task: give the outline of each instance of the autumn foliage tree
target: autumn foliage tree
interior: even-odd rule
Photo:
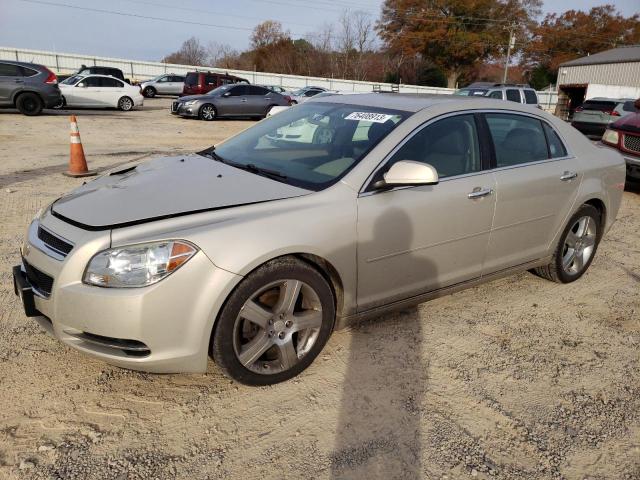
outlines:
[[[535,26],[531,32],[531,38],[524,48],[523,57],[529,64],[540,66],[551,72],[555,72],[561,63],[622,45],[640,44],[640,15],[636,14],[627,18],[618,13],[613,5],[604,5],[592,8],[589,12],[570,10],[560,14],[548,14],[539,25]]]
[[[508,33],[504,28],[513,23],[521,33],[531,26],[533,19],[539,12],[541,0],[385,0],[378,26],[378,31],[388,50],[399,58],[411,59],[417,56],[430,60],[445,71],[449,88],[454,88],[461,75],[476,63],[486,60],[501,53],[508,41]]]

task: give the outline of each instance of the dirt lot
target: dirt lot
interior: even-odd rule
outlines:
[[[0,110],[0,201],[3,208],[0,226],[0,478],[125,479],[263,479],[418,479],[494,478],[499,479],[640,479],[640,194],[627,190],[617,223],[603,241],[592,267],[581,281],[562,287],[526,273],[472,289],[334,334],[325,351],[306,373],[290,382],[267,388],[248,388],[227,380],[211,362],[207,375],[150,375],[111,367],[68,348],[43,334],[33,320],[25,318],[11,287],[10,267],[19,262],[18,248],[27,225],[37,209],[83,181],[62,176],[68,156],[68,111],[32,118]],[[84,147],[92,167],[100,168],[148,155],[195,151],[253,124],[247,121],[200,122],[169,116],[167,99],[155,99],[135,113],[80,111],[78,117]]]

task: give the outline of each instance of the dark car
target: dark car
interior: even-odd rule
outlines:
[[[575,109],[572,119],[571,125],[585,135],[589,137],[594,137],[599,139],[604,133],[608,126],[622,117],[629,114],[637,112],[632,99],[593,98],[586,101],[580,106]]]
[[[631,113],[621,118],[610,125],[606,130],[602,138],[603,143],[620,151],[625,159],[626,163],[627,178],[636,181],[640,181],[640,98],[633,105],[637,113]]]
[[[61,104],[62,98],[56,75],[46,67],[37,64],[13,61],[0,61],[0,107],[9,108],[16,108],[22,113],[30,116],[37,115],[45,108],[52,108]]]
[[[199,95],[204,94],[218,87],[225,85],[240,83],[249,84],[248,80],[233,75],[199,71],[188,72],[184,80],[183,95]]]
[[[204,95],[186,96],[172,103],[171,108],[171,113],[185,117],[195,117],[205,120],[210,121],[220,117],[265,117],[271,108],[275,106],[287,106],[291,103],[282,95],[263,87],[252,85],[240,84],[238,85],[226,85],[219,87]]]
[[[85,76],[92,74],[112,76],[130,84],[130,80],[125,78],[123,73],[121,69],[116,68],[112,67],[100,66],[92,66],[88,67],[83,64],[76,74]]]

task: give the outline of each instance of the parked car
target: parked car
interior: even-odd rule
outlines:
[[[468,96],[480,96],[536,106],[539,106],[539,102],[537,92],[528,85],[522,84],[504,84],[498,83],[476,82],[467,87],[457,90],[453,95]]]
[[[180,95],[183,93],[185,78],[184,76],[173,74],[164,74],[166,75],[161,75],[141,83],[140,84],[141,91],[144,97],[153,98],[158,94],[167,95]]]
[[[602,138],[602,143],[608,146],[615,148],[621,152],[626,162],[626,171],[628,179],[634,181],[640,181],[640,99],[631,103],[637,112],[628,114],[609,125]],[[629,110],[629,105],[625,102],[625,107]]]
[[[319,87],[308,86],[289,93],[288,94],[291,99],[291,104],[295,104],[302,103],[312,97],[319,94],[327,91],[327,89]]]
[[[633,99],[592,98],[594,99],[587,100],[580,106],[575,109],[572,120],[571,125],[587,136],[601,138],[608,126],[623,116],[636,112]]]
[[[112,67],[100,66],[88,66],[82,65],[80,69],[78,70],[77,75],[85,76],[94,74],[97,75],[102,75],[111,76],[119,79],[126,83],[130,83],[129,79],[125,78],[125,77],[121,69]]]
[[[273,107],[290,105],[288,100],[284,96],[262,87],[254,85],[238,84],[221,86],[205,95],[184,96],[173,102],[171,106],[171,113],[177,115],[185,117],[194,117],[209,121],[222,117],[265,117]]]
[[[40,114],[43,108],[52,108],[61,103],[61,94],[56,75],[44,66],[31,63],[0,60],[0,108],[17,108],[21,113],[31,116]]]
[[[246,79],[232,75],[208,72],[197,71],[195,72],[188,72],[185,78],[182,95],[196,95],[205,94],[214,89],[220,86],[239,83],[249,84],[250,83]]]
[[[240,382],[258,386],[280,382],[299,374],[318,356],[334,329],[358,320],[408,306],[529,268],[544,278],[564,284],[578,280],[590,266],[601,239],[614,222],[622,199],[625,166],[619,152],[598,148],[563,121],[537,109],[508,102],[438,95],[366,94],[327,97],[281,112],[198,154],[159,158],[143,163],[118,167],[53,202],[34,217],[21,250],[22,262],[12,270],[16,289],[27,315],[68,346],[122,367],[158,372],[205,372],[209,353],[226,374]],[[326,131],[302,144],[270,140],[276,130],[299,121],[319,125]]]
[[[287,91],[284,87],[276,85],[258,85],[268,89],[280,94],[284,95],[288,92]]]
[[[63,100],[62,105],[71,108],[80,107],[103,108],[113,107],[127,112],[138,106],[143,106],[143,98],[139,87],[130,85],[114,77],[102,75],[74,75],[60,84]]]

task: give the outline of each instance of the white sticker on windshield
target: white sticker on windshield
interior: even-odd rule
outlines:
[[[384,123],[393,117],[392,115],[372,112],[354,112],[345,117],[346,120],[367,121],[377,123]]]

